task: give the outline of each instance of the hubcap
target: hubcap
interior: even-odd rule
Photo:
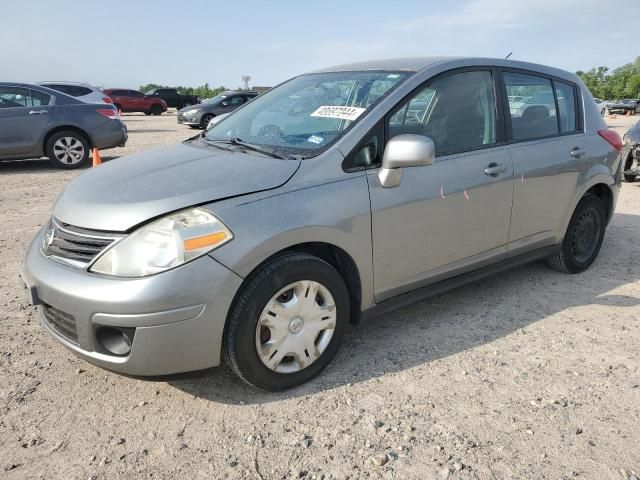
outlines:
[[[255,340],[257,353],[263,364],[271,370],[280,373],[294,373],[307,367],[317,360],[327,348],[334,333],[336,322],[336,308],[334,300],[328,289],[318,282],[307,280],[303,280],[288,285],[274,294],[263,310],[257,322]]]
[[[53,150],[54,155],[59,162],[70,165],[77,164],[83,159],[85,150],[83,145],[77,138],[71,137],[61,137],[54,143]]]

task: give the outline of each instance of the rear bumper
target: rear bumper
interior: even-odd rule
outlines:
[[[32,302],[38,305],[40,320],[45,330],[60,343],[79,356],[96,365],[129,375],[161,375],[209,368],[219,364],[224,326],[228,310],[242,279],[207,255],[170,271],[138,279],[109,278],[66,266],[45,257],[40,250],[43,232],[39,231],[29,247],[21,274]],[[130,331],[132,340],[130,353],[121,356],[110,353],[98,339],[98,330],[104,326]]]
[[[128,134],[126,125],[121,120],[111,120],[102,126],[93,130],[91,134],[93,146],[101,150],[125,146],[128,139]]]

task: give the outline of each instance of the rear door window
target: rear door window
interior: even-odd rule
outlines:
[[[230,105],[240,105],[244,103],[244,100],[242,96],[233,96],[229,101]]]
[[[574,86],[561,82],[557,81],[554,83],[558,106],[559,113],[560,129],[561,133],[568,133],[577,131],[576,98]]]
[[[551,80],[533,75],[509,72],[504,72],[504,79],[508,97],[513,140],[528,140],[557,135],[559,130],[553,86]],[[521,97],[524,101],[516,100],[516,97]]]
[[[50,104],[51,98],[49,94],[35,90],[30,90],[30,106],[45,106]]]

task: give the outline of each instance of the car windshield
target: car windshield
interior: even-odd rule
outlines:
[[[148,91],[144,94],[147,95],[153,95],[156,91],[158,89],[152,89]]]
[[[203,140],[210,142],[226,142],[237,140],[266,149],[285,157],[293,155],[308,157],[318,155],[337,139],[359,118],[364,117],[371,107],[409,76],[409,72],[371,71],[308,74],[299,76],[257,97],[204,133]]]
[[[228,96],[225,95],[217,95],[204,101],[203,103],[210,104],[217,103],[221,101]]]

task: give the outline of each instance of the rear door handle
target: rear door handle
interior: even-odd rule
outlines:
[[[570,155],[574,158],[580,158],[586,154],[586,150],[579,147],[575,147],[571,150]]]
[[[49,112],[45,110],[31,110],[30,112],[29,110],[29,115],[33,115],[46,114]]]
[[[497,176],[499,173],[504,172],[508,169],[506,164],[501,164],[491,163],[485,168],[484,173],[487,175],[493,176]]]

